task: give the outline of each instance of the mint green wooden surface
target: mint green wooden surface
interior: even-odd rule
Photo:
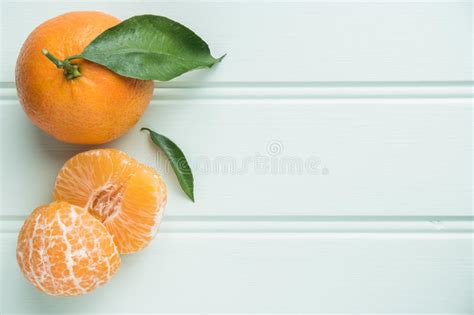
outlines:
[[[291,313],[434,313],[471,314],[473,290],[472,139],[472,10],[470,2],[400,2],[382,3],[370,1],[173,1],[1,1],[0,127],[1,151],[0,160],[0,313]],[[24,217],[37,205],[48,202],[56,173],[67,158],[92,147],[60,144],[29,123],[17,100],[14,84],[14,65],[21,43],[37,24],[58,14],[73,10],[102,10],[122,18],[143,13],[166,15],[190,27],[208,41],[215,55],[228,54],[223,63],[209,71],[192,73],[166,84],[157,83],[153,101],[141,121],[125,137],[104,146],[122,149],[141,161],[159,169],[169,187],[169,201],[161,233],[148,249],[138,254],[124,257],[121,271],[107,285],[86,296],[75,298],[52,298],[36,290],[21,275],[15,260],[16,237]],[[192,204],[180,190],[173,174],[139,127],[147,126],[171,137],[185,151],[196,177],[196,203]],[[269,163],[294,163],[304,168],[301,172],[268,165],[266,172],[254,164],[261,157]]]

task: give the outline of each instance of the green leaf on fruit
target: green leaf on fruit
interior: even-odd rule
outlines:
[[[82,58],[100,64],[121,75],[138,79],[167,81],[191,70],[202,68],[209,68],[221,61],[225,55],[219,58],[214,58],[210,53],[208,45],[195,33],[181,24],[165,17],[153,15],[143,15],[132,17],[105,31],[90,43],[81,54]]]

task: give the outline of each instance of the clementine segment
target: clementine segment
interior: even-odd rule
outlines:
[[[50,295],[64,295],[68,296],[84,294],[93,290],[100,285],[105,283],[118,271],[120,264],[119,254],[111,236],[104,226],[84,209],[64,202],[55,202],[35,209],[25,222],[19,234],[17,246],[17,259],[21,270],[27,279],[33,283],[35,287]]]
[[[164,182],[155,170],[138,162],[123,152],[113,149],[98,149],[81,153],[68,160],[58,174],[54,189],[54,199],[63,200],[87,209],[94,216],[101,221],[112,235],[120,253],[131,253],[141,250],[153,239],[157,231],[163,215],[163,211],[167,200],[167,191]]]
[[[136,124],[150,102],[153,91],[153,82],[128,78],[118,75],[104,67],[82,59],[76,59],[71,62],[78,66],[79,76],[69,80],[42,52],[44,48],[60,60],[81,53],[86,46],[102,32],[120,22],[117,18],[98,12],[72,12],[51,19],[38,26],[29,36],[22,47],[16,66],[16,85],[20,102],[29,118],[40,128],[61,141],[80,144],[96,144],[108,142],[119,137]]]

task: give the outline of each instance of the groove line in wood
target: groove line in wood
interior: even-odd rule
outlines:
[[[413,219],[392,217],[385,218],[381,217],[366,218],[362,217],[335,218],[327,217],[318,218],[310,217],[306,219],[294,217],[284,219],[271,216],[267,218],[261,216],[253,219],[249,216],[239,217],[210,217],[200,216],[190,217],[170,216],[166,217],[160,229],[164,233],[217,233],[221,234],[236,233],[288,233],[292,234],[307,233],[311,234],[338,233],[346,234],[351,233],[375,233],[379,234],[420,233],[447,234],[455,233],[460,234],[474,234],[474,217],[417,217]],[[1,216],[0,221],[0,233],[14,233],[19,231],[25,217],[21,216]]]

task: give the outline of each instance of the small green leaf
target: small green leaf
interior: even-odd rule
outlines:
[[[155,80],[168,81],[188,71],[200,68],[210,67],[219,62],[224,56],[217,58],[212,57],[208,46],[201,38],[192,31],[179,23],[165,17],[152,15],[141,15],[132,17],[105,31],[92,41],[81,54],[83,58],[102,65],[123,76],[146,80]]]
[[[172,141],[168,138],[151,130],[148,128],[141,128],[140,131],[146,130],[150,132],[150,136],[152,141],[162,150],[169,160],[178,180],[181,187],[188,197],[194,202],[194,181],[192,173],[188,163],[183,153],[179,147]]]

